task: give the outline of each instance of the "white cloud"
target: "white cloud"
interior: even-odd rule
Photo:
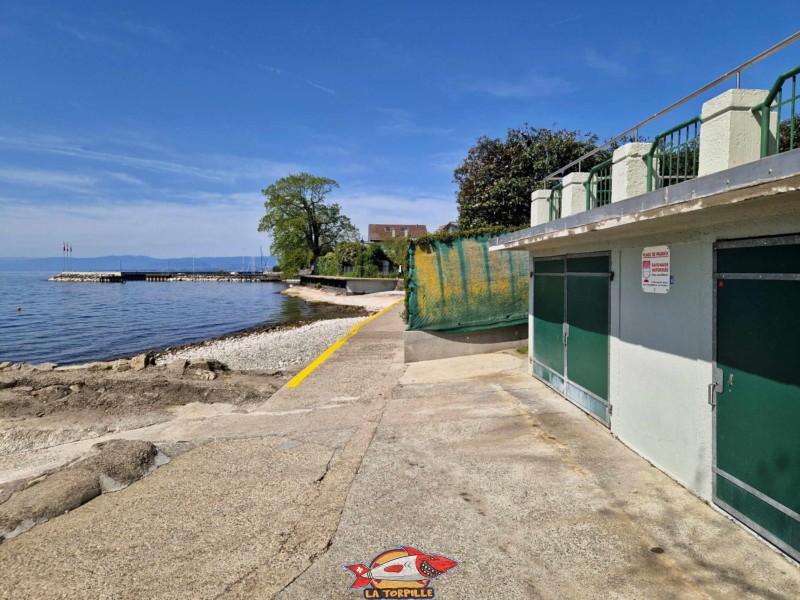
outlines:
[[[114,254],[144,254],[156,257],[199,255],[235,256],[257,254],[260,246],[268,247],[267,235],[257,232],[257,224],[264,210],[260,193],[236,195],[223,202],[220,198],[191,205],[143,201],[135,203],[110,202],[69,206],[52,203],[31,204],[12,199],[0,199],[0,256],[53,256],[61,239],[70,239],[76,250],[76,256],[84,257]]]
[[[600,54],[596,50],[592,49],[585,54],[586,65],[593,69],[597,70],[614,77],[623,77],[627,75],[628,71],[628,67],[618,62],[612,60]]]
[[[13,185],[40,188],[49,188],[81,192],[86,191],[98,183],[99,179],[95,177],[67,172],[38,169],[6,168],[0,168],[0,182]]]
[[[120,172],[108,172],[105,174],[111,178],[123,183],[136,186],[143,186],[147,184],[144,181],[136,177],[126,173]]]
[[[127,154],[86,149],[81,141],[70,141],[64,138],[35,135],[0,136],[0,148],[6,148],[34,153],[42,153],[69,157],[158,173],[174,175],[197,179],[230,183],[243,179],[250,180],[284,176],[289,173],[305,170],[301,165],[263,159],[226,155],[202,155],[163,159],[138,156]]]
[[[129,20],[122,23],[123,27],[133,34],[148,37],[164,45],[173,47],[177,45],[175,36],[171,32],[161,25],[157,24],[143,23]]]
[[[391,134],[420,135],[444,135],[452,133],[452,129],[433,125],[420,125],[415,122],[412,114],[409,110],[394,108],[378,108],[377,111],[385,116],[385,120],[377,128],[378,133]]]
[[[153,190],[158,194],[173,201],[157,201],[146,198],[122,202],[98,197],[93,202],[32,202],[16,198],[0,197],[0,256],[51,256],[60,239],[69,239],[77,249],[77,255],[83,257],[116,254],[143,254],[159,257],[202,255],[232,256],[257,253],[260,245],[267,251],[269,243],[267,235],[256,230],[263,211],[264,198],[259,191],[226,193],[184,190]],[[342,204],[343,212],[350,217],[364,237],[369,223],[389,222],[426,224],[431,231],[456,217],[456,204],[451,194],[429,195],[415,191],[385,193],[364,190],[350,194],[334,193],[328,200]]]
[[[528,74],[518,79],[510,81],[490,80],[482,80],[470,82],[463,87],[466,91],[482,93],[505,99],[526,99],[556,95],[570,91],[573,87],[570,82],[559,76],[548,77],[535,74]]]
[[[56,28],[73,36],[82,42],[102,46],[125,47],[118,39],[86,29],[63,23],[53,23]]]

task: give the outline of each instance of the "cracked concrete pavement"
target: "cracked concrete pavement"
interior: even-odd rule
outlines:
[[[364,562],[399,543],[452,557],[462,564],[433,583],[439,598],[800,598],[800,571],[797,566],[664,475],[610,436],[609,432],[525,373],[525,358],[511,352],[402,365],[402,325],[397,308],[367,324],[297,388],[283,388],[251,413],[211,415],[173,424],[145,435],[173,442],[180,439],[214,440],[179,455],[152,475],[119,492],[105,495],[0,546],[0,598],[357,598],[363,593],[347,589],[353,578],[341,565]]]

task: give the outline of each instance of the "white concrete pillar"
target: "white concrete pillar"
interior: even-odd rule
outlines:
[[[586,211],[586,190],[583,184],[588,181],[589,176],[588,173],[578,172],[574,172],[565,176],[562,180],[562,191],[561,218]]]
[[[651,143],[630,142],[614,150],[612,157],[612,176],[611,203],[616,202],[647,193],[647,167],[644,157],[650,149]]]
[[[702,122],[700,137],[698,176],[706,175],[761,159],[761,131],[759,115],[751,112],[752,107],[764,101],[769,91],[764,90],[731,89],[703,104],[701,115]]]
[[[549,205],[548,201],[550,194],[550,190],[535,190],[531,196],[531,227],[543,224],[549,222]]]

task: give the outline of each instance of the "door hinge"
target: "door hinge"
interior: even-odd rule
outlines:
[[[613,405],[610,404],[609,403],[607,408],[608,410],[608,414],[610,417],[613,413]]]

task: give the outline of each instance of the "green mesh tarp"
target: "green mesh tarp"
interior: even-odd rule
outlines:
[[[412,243],[409,250],[409,279],[407,283],[408,305],[407,329],[425,331],[464,332],[495,328],[526,323],[528,318],[528,290],[529,262],[528,253],[507,251],[488,252],[488,235],[417,246]]]

